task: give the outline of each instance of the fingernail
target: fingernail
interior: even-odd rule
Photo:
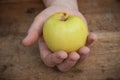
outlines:
[[[79,59],[80,59],[80,55],[78,53],[74,52],[72,53],[71,53],[69,58],[71,59],[69,60],[76,61]]]
[[[63,59],[67,58],[68,55],[66,53],[62,52],[60,52],[57,56],[58,58]]]

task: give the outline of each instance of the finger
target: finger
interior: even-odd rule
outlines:
[[[53,56],[52,61],[55,65],[60,63],[65,59],[68,57],[67,53],[63,51],[58,51],[54,53],[53,52]],[[52,55],[51,54],[51,56],[52,56]]]
[[[96,34],[92,33],[91,32],[88,36],[86,44],[86,46],[88,46],[94,42],[94,41],[98,39],[97,38]]]
[[[85,46],[86,47],[82,47],[81,50],[80,48],[78,52],[80,55],[81,56],[79,62],[80,63],[89,55],[90,49],[89,48]]]
[[[77,62],[79,60],[80,56],[78,53],[74,52],[70,53],[67,59],[62,63],[58,65],[57,66],[58,69],[63,72],[70,70]]]
[[[63,51],[59,51],[54,53],[53,53],[46,56],[43,61],[44,61],[44,62],[48,67],[52,67],[56,66],[56,65],[61,63],[63,60],[67,58],[67,53]]]
[[[39,43],[40,50],[40,54],[41,58],[46,65],[50,67],[54,67],[56,65],[60,63],[66,58],[67,58],[67,53],[63,51],[59,51],[52,53],[51,52],[47,47],[43,40],[42,39]]]
[[[23,43],[25,46],[29,46],[33,44],[37,41],[39,37],[42,32],[42,28],[44,20],[43,16],[42,15],[37,17],[36,17],[33,22],[29,30],[28,31],[28,35],[24,38]]]
[[[32,33],[28,33],[28,35],[24,38],[22,42],[24,45],[25,46],[29,46],[33,44],[37,41],[39,37],[39,33],[37,32],[30,32]]]

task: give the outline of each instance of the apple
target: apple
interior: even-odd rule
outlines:
[[[54,14],[47,19],[44,24],[43,29],[43,37],[45,42],[49,49],[53,52],[60,50],[63,50],[69,53],[75,51],[76,51],[80,48],[85,45],[88,34],[87,24],[79,17],[74,15],[69,15],[68,13],[64,12],[58,12]]]

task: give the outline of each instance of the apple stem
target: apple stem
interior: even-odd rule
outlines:
[[[62,21],[66,21],[68,18],[67,13],[63,13],[63,14],[60,19]]]
[[[65,16],[68,14],[64,13],[64,17]]]

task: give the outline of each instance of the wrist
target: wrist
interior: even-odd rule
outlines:
[[[43,0],[44,3],[46,7],[57,6],[65,7],[66,8],[74,10],[78,10],[77,0]]]

